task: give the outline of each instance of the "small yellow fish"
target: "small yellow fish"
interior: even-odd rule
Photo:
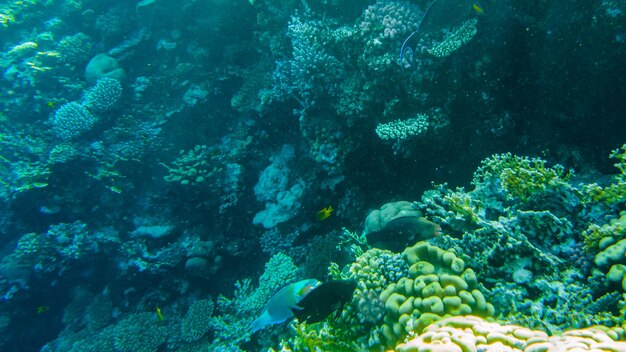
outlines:
[[[472,9],[479,15],[483,15],[484,13],[484,11],[482,7],[475,3],[472,5]]]
[[[157,306],[156,309],[156,313],[158,321],[161,322],[165,319],[164,318],[161,311],[160,307]]]
[[[120,194],[122,193],[122,189],[119,188],[114,186],[106,186],[106,188],[107,188],[111,191],[115,193]]]
[[[58,104],[54,101],[48,101],[47,104],[48,107],[51,108],[55,108],[57,105]]]
[[[334,210],[331,205],[330,207],[330,205],[326,207],[317,212],[316,217],[318,221],[322,221],[326,219],[331,216],[331,215]]]
[[[50,308],[47,306],[43,305],[36,308],[36,313],[38,314],[42,314],[48,312]]]

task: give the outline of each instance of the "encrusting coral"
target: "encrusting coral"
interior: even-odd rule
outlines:
[[[395,348],[395,352],[464,352],[487,351],[510,352],[528,352],[605,351],[626,351],[626,342],[615,341],[623,337],[624,333],[623,329],[610,329],[602,327],[592,327],[585,329],[572,330],[565,332],[561,335],[549,336],[544,332],[530,329],[515,325],[502,325],[474,316],[461,316],[442,319],[426,327],[422,333],[406,343],[400,344]]]

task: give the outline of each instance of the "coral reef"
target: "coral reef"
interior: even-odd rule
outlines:
[[[360,351],[458,349],[553,350],[559,346],[622,350],[626,297],[626,146],[623,134],[625,104],[626,6],[618,0],[602,0],[592,5],[580,0],[479,2],[453,1],[362,0],[140,1],[113,4],[92,0],[8,0],[0,4],[0,230],[0,349],[8,351],[152,351],[166,352],[288,350]],[[294,319],[253,333],[249,325],[278,291],[296,280],[355,280],[354,296],[326,309],[330,317],[312,325]],[[333,209],[331,216],[318,216],[320,209]]]

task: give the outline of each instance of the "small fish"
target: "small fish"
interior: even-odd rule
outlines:
[[[326,207],[317,212],[316,217],[318,221],[322,221],[330,217],[334,209],[330,205]]]
[[[156,315],[159,322],[163,322],[164,318],[162,312],[161,313],[161,308],[157,306],[156,309]]]
[[[484,11],[482,7],[479,5],[475,3],[472,5],[472,9],[479,15],[484,15]]]
[[[42,314],[48,312],[50,308],[51,307],[43,305],[36,308],[36,314]]]
[[[114,186],[106,186],[106,188],[115,193],[120,194],[122,193],[122,189],[119,188]]]
[[[54,101],[48,101],[47,104],[48,107],[51,108],[55,108],[57,105],[58,104]]]

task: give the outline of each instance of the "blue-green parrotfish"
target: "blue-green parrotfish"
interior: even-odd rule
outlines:
[[[267,303],[260,316],[250,324],[253,333],[267,326],[281,323],[295,316],[293,311],[300,309],[297,305],[306,295],[319,285],[320,281],[313,279],[307,279],[286,286],[276,293]]]

